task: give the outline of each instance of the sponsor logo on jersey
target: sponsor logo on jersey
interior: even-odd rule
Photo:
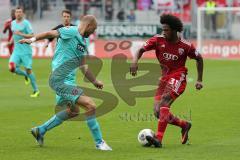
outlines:
[[[178,57],[179,56],[168,53],[163,53],[163,56],[165,60],[174,60],[172,61],[178,60]]]
[[[78,50],[82,52],[84,52],[85,48],[82,44],[78,44],[77,46],[77,50]]]
[[[178,49],[179,55],[183,55],[184,51],[184,49],[182,48],[180,48]]]

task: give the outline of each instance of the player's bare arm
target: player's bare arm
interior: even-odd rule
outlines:
[[[6,33],[8,28],[6,26],[3,30],[4,35]]]
[[[54,30],[50,30],[52,31],[45,32],[38,34],[33,37],[30,38],[26,38],[19,41],[21,43],[25,43],[30,44],[34,42],[39,40],[51,38],[55,38],[59,37],[59,35],[58,31]]]
[[[131,63],[130,69],[130,73],[132,76],[136,76],[137,75],[138,65],[138,61],[142,56],[145,51],[145,49],[144,48],[140,48],[137,52],[136,55],[133,56],[132,65]]]
[[[203,59],[201,55],[200,54],[196,57],[195,61],[196,60],[197,71],[198,75],[197,81],[195,85],[196,89],[199,90],[203,88],[202,80],[203,74]]]
[[[46,49],[49,45],[54,39],[55,38],[49,38],[51,39],[46,39],[45,46]],[[57,26],[55,27],[51,30],[56,30],[60,28]]]
[[[80,68],[82,72],[86,77],[96,88],[101,89],[103,88],[103,84],[102,82],[97,80],[96,78],[92,73],[88,67],[88,65],[86,63],[86,57],[83,57],[82,59]]]

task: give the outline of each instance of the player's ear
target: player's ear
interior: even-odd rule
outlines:
[[[178,32],[178,31],[174,29],[170,29],[172,33],[177,34]]]
[[[92,26],[89,22],[86,27],[87,30],[91,29]]]

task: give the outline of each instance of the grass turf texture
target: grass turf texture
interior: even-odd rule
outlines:
[[[194,61],[189,61],[187,65],[189,69],[189,77],[194,80],[189,82],[185,92],[173,105],[171,110],[175,114],[189,117],[190,111],[193,125],[190,134],[190,145],[180,145],[180,129],[172,126],[168,126],[163,143],[165,148],[159,149],[141,147],[137,141],[137,135],[140,130],[144,128],[152,128],[155,132],[157,125],[157,121],[139,121],[135,118],[131,119],[122,118],[126,113],[133,116],[139,113],[144,115],[152,113],[153,98],[138,98],[136,107],[130,107],[120,99],[120,102],[115,110],[103,116],[98,118],[101,126],[104,138],[113,149],[113,152],[104,152],[96,150],[93,140],[87,127],[85,122],[66,122],[46,134],[45,139],[45,146],[41,148],[36,145],[35,141],[29,131],[31,127],[38,125],[50,118],[54,113],[55,96],[53,91],[48,86],[48,79],[50,72],[50,60],[34,60],[34,70],[41,93],[40,97],[36,99],[30,98],[31,86],[24,86],[24,78],[10,74],[7,68],[8,64],[6,59],[0,59],[0,156],[0,160],[31,159],[38,160],[48,159],[55,160],[76,159],[101,160],[111,159],[132,160],[136,159],[141,160],[150,160],[161,159],[165,160],[180,159],[188,160],[205,159],[217,160],[228,159],[238,159],[240,155],[239,119],[240,109],[239,101],[240,93],[239,73],[240,67],[239,61],[227,61],[221,60],[217,61],[209,60],[205,60],[204,81],[204,87],[202,91],[196,91],[194,87],[194,83],[196,79],[196,70]],[[104,65],[99,77],[105,84],[111,84],[109,76],[110,72],[110,60],[104,60]],[[112,85],[106,85],[104,90],[117,95]]]

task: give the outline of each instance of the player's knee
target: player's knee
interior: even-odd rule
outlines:
[[[32,70],[30,69],[26,69],[26,72],[29,76],[32,72]]]
[[[15,72],[16,68],[16,66],[14,62],[10,62],[9,65],[9,71],[13,73]]]
[[[87,106],[88,113],[89,112],[94,112],[95,113],[96,108],[95,104],[93,104],[89,103]]]
[[[94,115],[96,110],[96,106],[92,100],[90,100],[86,102],[86,107],[87,109],[86,114],[89,115]]]
[[[162,107],[166,107],[169,108],[171,104],[173,101],[173,100],[170,94],[165,94],[161,96],[161,98],[160,102],[155,103],[154,106],[154,112],[155,118],[156,116],[159,120],[161,118],[160,111]]]
[[[68,108],[67,110],[69,117],[73,118],[74,117],[78,116],[79,114],[79,108],[77,107],[73,107],[75,108]]]
[[[81,98],[78,99],[76,103],[78,104],[76,105],[83,106],[83,107],[86,112],[84,113],[88,116],[95,115],[96,107],[96,105],[93,100],[89,97],[85,97],[81,99]]]
[[[160,107],[159,116],[159,120],[164,121],[170,122],[171,115],[170,117],[169,110],[170,110],[169,106],[163,106],[165,107]]]
[[[173,101],[172,97],[170,96],[172,95],[166,94],[162,96],[161,99],[160,103],[160,107],[165,106],[169,106]]]
[[[95,109],[96,106],[95,105],[94,101],[90,98],[86,98],[84,103],[85,107],[89,108],[90,109]]]

